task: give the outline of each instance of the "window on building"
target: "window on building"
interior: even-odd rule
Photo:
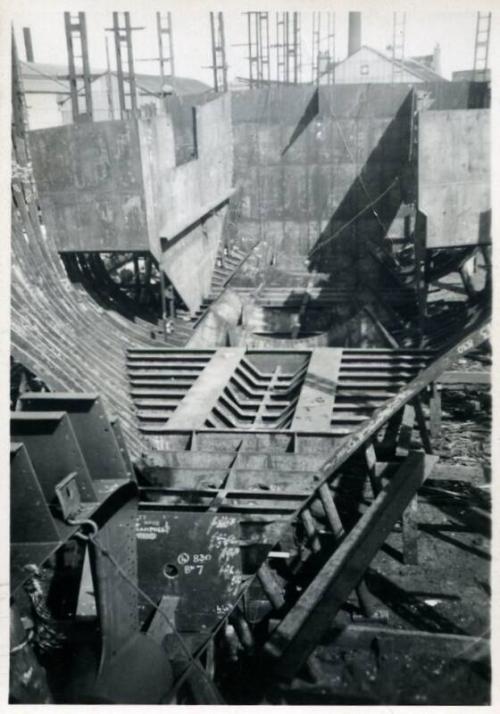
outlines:
[[[362,64],[361,66],[361,70],[360,70],[362,75],[368,75],[369,73],[369,65],[367,64]]]

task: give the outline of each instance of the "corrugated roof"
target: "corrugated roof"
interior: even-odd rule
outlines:
[[[41,93],[69,95],[69,83],[66,78],[68,74],[68,68],[63,65],[27,62],[21,60],[20,63],[23,86],[25,93]],[[104,72],[99,72],[92,73],[92,79],[94,79]],[[76,69],[77,73],[81,71],[78,67]]]
[[[20,61],[23,88],[26,93],[34,93],[65,94],[69,93],[69,85],[68,81],[60,78],[60,75],[67,73],[67,68],[63,74],[61,66],[36,63],[31,63]]]
[[[338,66],[344,63],[356,54],[363,49],[367,50],[375,54],[390,63],[394,63],[419,79],[426,82],[441,81],[448,81],[433,70],[418,61],[414,58],[410,58],[402,61],[394,60],[376,49],[365,45],[363,45],[359,50],[336,64]]]
[[[30,78],[23,80],[23,87],[25,94],[45,94],[60,95],[61,99],[69,95],[69,84],[63,85],[50,79],[46,79],[42,77],[42,78],[34,80]]]
[[[172,88],[175,94],[180,96],[204,93],[211,91],[211,87],[202,82],[195,79],[173,76],[165,76],[164,81],[160,76],[140,74],[136,74],[136,83],[138,87],[148,93],[155,94],[161,94],[162,88],[165,84]]]
[[[418,63],[430,68],[431,69],[433,69],[434,60],[434,56],[435,55],[431,54],[430,55],[420,56],[414,56],[410,58],[408,58],[412,60],[418,62]]]
[[[28,62],[20,60],[21,70],[23,77],[31,77],[35,78],[40,77],[47,76],[55,78],[67,75],[68,71],[67,67],[60,65],[40,63]]]
[[[410,59],[403,60],[402,64],[407,71],[422,79],[424,81],[448,81],[432,69],[429,67],[422,64],[413,58],[408,58]]]
[[[24,88],[27,93],[33,93],[37,92],[67,95],[69,91],[69,84],[67,78],[68,68],[63,65],[36,63],[21,61],[21,71]],[[175,76],[166,76],[162,82],[161,76],[144,74],[136,74],[136,82],[138,89],[144,93],[156,95],[160,94],[164,85],[171,87],[174,93],[180,96],[201,94],[211,92],[211,88],[204,83],[195,79]],[[107,70],[97,70],[92,72],[92,81],[105,74]],[[81,71],[77,66],[77,73]],[[115,76],[117,72],[112,72]]]

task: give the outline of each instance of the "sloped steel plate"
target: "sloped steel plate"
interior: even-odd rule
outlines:
[[[178,597],[178,604],[175,614],[175,627],[182,632],[194,632],[212,628],[232,608],[240,588],[242,570],[241,566],[239,518],[230,514],[171,512],[164,510],[149,510],[138,513],[137,529],[139,585],[156,604],[165,596]],[[140,616],[143,623],[153,612],[152,606],[143,600],[140,606]]]

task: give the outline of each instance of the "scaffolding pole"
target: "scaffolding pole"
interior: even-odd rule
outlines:
[[[287,31],[288,25],[287,12],[283,12],[281,13],[276,13],[276,43],[274,46],[276,50],[276,78],[278,82],[288,82],[287,71],[287,67],[285,59],[288,53],[287,49],[288,37]]]
[[[171,12],[163,13],[157,11],[156,15],[159,55],[160,71],[160,75],[162,79],[162,86],[166,76],[175,76],[175,70],[173,46],[173,36]],[[166,37],[166,42],[163,41]]]
[[[127,117],[130,112],[135,113],[137,110],[137,97],[132,38],[132,32],[138,30],[144,29],[144,27],[131,27],[130,12],[113,12],[113,28],[106,28],[106,31],[113,32],[115,44],[116,62],[116,66],[120,111],[120,115],[122,119]]]
[[[488,62],[491,22],[491,13],[484,13],[478,12],[477,16],[474,55],[473,76],[474,81],[480,81],[485,79],[488,66]]]
[[[77,122],[83,119],[93,119],[93,114],[90,65],[88,51],[87,34],[85,13],[81,12],[76,13],[64,12],[65,30],[68,58],[68,74],[73,121]],[[81,99],[84,99],[84,111],[81,111]]]
[[[106,63],[107,63],[106,84],[106,90],[108,109],[108,117],[110,120],[114,120],[114,110],[113,91],[112,84],[111,69],[108,37],[105,37]]]
[[[327,26],[326,49],[326,75],[328,84],[335,84],[335,49],[336,51],[335,42],[335,13],[331,12],[327,12]]]
[[[406,13],[402,12],[393,12],[393,30],[392,53],[391,82],[402,81],[404,56],[405,56],[405,40],[406,18]]]
[[[226,92],[228,89],[226,56],[223,12],[210,12],[211,39],[212,51],[212,64],[210,67],[213,73],[213,84],[215,92]]]
[[[320,84],[320,63],[321,41],[321,12],[312,12],[312,62],[311,69],[312,73],[311,80],[313,84]]]
[[[270,53],[269,30],[269,12],[246,12],[247,18],[248,52],[249,72],[249,82],[251,88],[256,83],[258,84],[265,80],[270,81]]]
[[[287,83],[296,83],[300,82],[301,68],[300,14],[297,12],[281,12],[276,14],[276,43],[274,46],[276,50],[276,55],[277,81]]]
[[[292,33],[292,44],[289,44],[289,57],[292,63],[293,69],[293,83],[296,84],[300,81],[301,67],[301,53],[300,30],[300,12],[293,12]]]
[[[312,21],[312,67],[311,80],[313,84],[319,85],[322,81],[330,84],[334,84],[335,46],[335,17],[334,13],[313,12]],[[322,34],[322,27],[324,31],[326,25],[326,33]]]

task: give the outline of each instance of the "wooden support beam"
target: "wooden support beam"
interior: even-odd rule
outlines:
[[[466,267],[463,264],[459,269],[459,273],[466,293],[470,301],[472,299],[476,296],[476,291],[475,291],[473,282],[469,273]]]
[[[477,480],[482,481],[489,482],[489,469],[479,464],[475,466],[462,466],[458,464],[452,464],[440,463],[435,468],[432,475],[433,479],[468,481],[473,481]],[[379,461],[376,468],[377,474],[385,478],[392,469],[396,468],[396,462],[383,462]]]
[[[430,420],[430,433],[433,438],[438,438],[440,434],[442,417],[442,409],[441,386],[436,382],[432,384],[432,390],[429,404]]]
[[[327,484],[323,484],[319,490],[319,495],[330,527],[336,539],[339,540],[344,536],[344,529],[334,502],[332,494]]]
[[[321,551],[321,546],[314,523],[314,520],[311,513],[309,509],[305,509],[301,514],[301,518],[307,537],[308,541],[308,545],[313,553],[317,553]]]
[[[391,457],[395,455],[399,431],[403,417],[403,408],[391,416],[387,423],[383,439],[379,446],[379,451],[386,457]]]
[[[411,500],[407,508],[403,511],[402,520],[403,558],[405,565],[414,565],[418,564],[418,496],[416,495]]]
[[[273,572],[265,561],[259,568],[257,576],[260,583],[265,593],[275,610],[279,610],[285,604],[285,600],[282,589]]]
[[[426,258],[426,244],[425,236],[423,231],[415,230],[414,235],[415,263],[415,284],[417,292],[418,316],[418,328],[421,335],[423,335],[425,330],[425,325],[427,313],[427,302],[428,284],[426,280],[426,272],[425,268]]]
[[[374,640],[391,642],[394,653],[407,653],[410,648],[413,653],[435,655],[446,658],[470,661],[482,660],[488,658],[490,654],[490,640],[484,637],[462,635],[414,630],[399,629],[378,625],[361,623],[348,625],[341,628],[334,628],[328,636],[328,642],[341,649],[368,649],[372,647]]]
[[[397,441],[396,456],[402,457],[406,457],[411,447],[412,437],[415,421],[415,409],[413,405],[409,404],[404,407],[401,424]]]
[[[381,483],[376,471],[376,467],[377,459],[375,449],[371,439],[367,444],[364,450],[364,454],[368,475],[374,496],[376,497],[380,491],[381,487]]]
[[[161,316],[164,338],[167,342],[167,319],[168,315],[167,312],[166,283],[166,279],[164,271],[160,268],[160,288],[161,310],[162,315]]]
[[[437,383],[442,386],[463,385],[480,385],[491,386],[491,375],[489,371],[462,371],[452,370],[444,372],[438,379]]]
[[[403,512],[401,521],[402,529],[403,553],[403,560],[405,564],[418,564],[418,533],[417,516],[418,508],[417,495],[411,501],[407,509]],[[413,430],[417,416],[417,400],[414,400],[413,405],[406,405],[403,416],[398,443],[397,455],[402,456],[406,456],[411,448],[411,442]],[[420,418],[425,429],[425,422],[420,406]],[[426,453],[433,453],[426,448]],[[428,436],[426,430],[425,432],[428,442]],[[430,449],[430,441],[428,445]]]
[[[418,427],[421,439],[426,453],[431,454],[433,453],[432,445],[430,439],[425,417],[422,408],[420,397],[416,397],[413,403]]]
[[[347,536],[272,634],[265,646],[266,653],[275,660],[275,671],[280,676],[291,678],[298,672],[318,643],[338,611],[362,577],[366,569],[417,490],[432,471],[438,458],[420,453],[412,453]]]

